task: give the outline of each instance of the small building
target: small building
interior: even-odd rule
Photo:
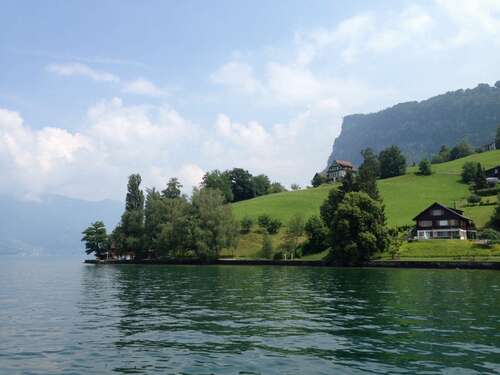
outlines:
[[[488,151],[492,151],[496,150],[496,142],[492,142],[487,144],[486,144],[480,147],[481,150],[485,152]]]
[[[473,221],[463,215],[463,211],[457,209],[453,209],[436,202],[417,215],[413,220],[416,221],[417,240],[440,239],[457,239],[464,240],[476,238],[476,230]]]
[[[486,177],[489,178],[495,178],[500,179],[500,165],[495,166],[495,167],[485,170]]]
[[[356,172],[356,169],[352,163],[353,162],[342,160],[334,160],[328,168],[326,172],[327,181],[333,183],[334,183],[340,180],[345,176],[348,171]]]

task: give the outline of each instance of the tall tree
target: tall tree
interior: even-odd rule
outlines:
[[[345,175],[342,179],[342,183],[340,189],[343,193],[344,194],[355,191],[359,191],[359,187],[352,171],[347,171]]]
[[[474,189],[476,190],[483,189],[488,187],[485,170],[484,169],[479,162],[478,164],[477,162],[476,170],[476,174],[474,180]]]
[[[127,188],[126,201],[126,208],[125,206],[126,211],[138,210],[142,210],[144,205],[144,196],[143,191],[139,188],[142,181],[140,174],[134,174],[129,176]]]
[[[141,177],[139,174],[134,174],[129,177],[126,199],[126,209],[122,216],[120,226],[125,240],[124,244],[126,248],[121,250],[128,251],[132,251],[136,257],[140,258],[144,256],[143,250],[144,240],[144,192],[140,189]]]
[[[363,191],[369,195],[373,199],[379,200],[380,196],[377,185],[377,179],[380,174],[380,164],[378,159],[372,149],[368,148],[361,152],[363,158],[363,162],[359,168],[356,180],[358,186],[360,191]]]
[[[315,173],[315,174],[312,180],[311,181],[311,185],[314,187],[318,187],[323,184],[326,183],[326,177],[323,175],[319,173]]]
[[[474,153],[472,146],[465,140],[462,140],[461,142],[451,149],[450,154],[450,160],[454,160],[465,157]]]
[[[429,160],[428,159],[424,159],[420,161],[419,166],[418,174],[427,176],[432,174],[431,164]]]
[[[397,146],[393,145],[380,152],[379,156],[380,168],[380,174],[381,178],[387,178],[402,175],[406,173],[406,160],[400,150]]]
[[[96,258],[101,259],[105,258],[109,251],[108,244],[108,237],[106,231],[106,227],[102,221],[96,221],[87,228],[82,232],[83,235],[82,242],[85,242],[85,249],[86,254],[90,254],[94,253]]]
[[[175,178],[172,178],[168,181],[167,186],[162,192],[163,197],[170,199],[180,198],[181,194],[181,190],[183,186],[179,181],[178,178],[174,177]]]

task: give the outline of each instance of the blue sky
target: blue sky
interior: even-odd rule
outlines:
[[[493,0],[378,1],[258,1],[246,2],[224,1],[2,1],[0,12],[0,191],[27,197],[53,193],[88,199],[122,198],[127,175],[136,171],[142,174],[146,185],[162,187],[170,176],[179,176],[188,192],[206,170],[239,166],[286,183],[307,184],[315,171],[323,168],[344,115],[356,112],[371,112],[405,100],[418,100],[450,90],[499,81],[500,2]]]

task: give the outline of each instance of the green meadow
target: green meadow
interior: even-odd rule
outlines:
[[[413,167],[409,168],[405,175],[378,181],[378,185],[385,205],[388,225],[392,226],[411,225],[413,217],[432,203],[437,201],[448,206],[463,209],[466,215],[473,219],[479,228],[485,227],[494,209],[494,205],[475,206],[469,207],[466,200],[470,193],[469,186],[460,182],[460,175],[463,164],[468,161],[480,162],[486,169],[500,164],[500,150],[477,154],[445,163],[432,165],[433,174],[429,176],[420,176],[415,173],[417,169]],[[317,188],[310,188],[297,191],[268,195],[233,204],[233,212],[238,219],[248,216],[256,220],[259,215],[268,214],[281,220],[285,224],[295,214],[303,215],[306,219],[310,216],[319,214],[319,209],[333,185],[324,185]],[[240,257],[255,257],[259,255],[262,239],[262,235],[255,225],[252,233],[242,236],[240,243],[233,255]],[[273,239],[273,244],[279,245],[281,234],[276,234]],[[490,197],[484,201],[493,201]],[[430,247],[429,242],[424,245]]]

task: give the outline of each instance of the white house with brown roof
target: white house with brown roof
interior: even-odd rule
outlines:
[[[342,160],[334,160],[327,170],[326,175],[328,182],[334,183],[340,180],[345,176],[348,171],[356,172],[356,169],[352,163],[353,162]]]

